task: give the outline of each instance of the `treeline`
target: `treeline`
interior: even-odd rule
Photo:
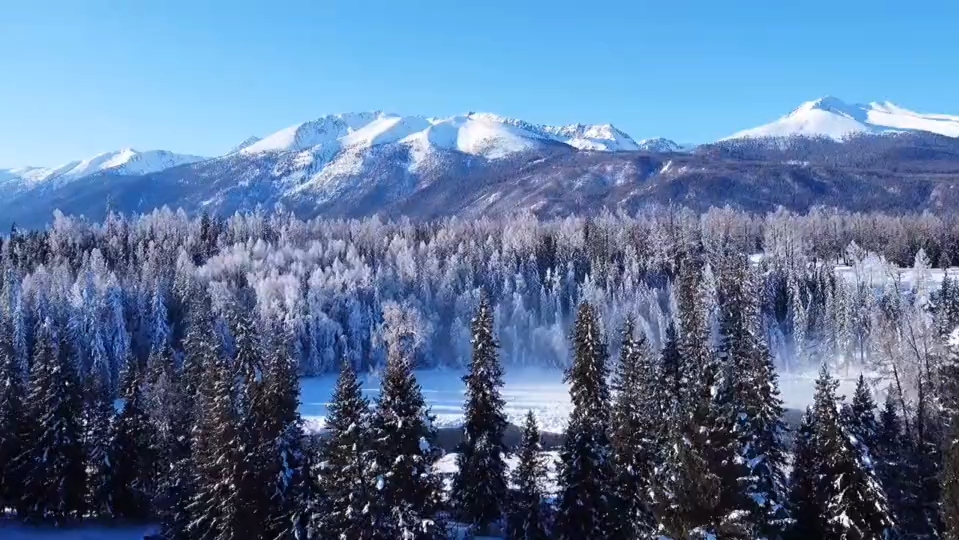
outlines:
[[[932,287],[931,269],[954,264],[959,244],[957,217],[864,215],[821,210],[803,216],[782,212],[759,217],[722,208],[700,215],[678,209],[654,209],[634,217],[607,215],[593,219],[537,220],[527,215],[505,220],[410,222],[298,220],[287,215],[243,214],[224,220],[204,216],[194,219],[164,209],[132,219],[113,214],[100,224],[59,215],[48,231],[13,231],[0,245],[0,313],[14,328],[14,349],[22,366],[32,354],[34,330],[47,318],[64,327],[85,373],[96,348],[104,348],[111,392],[119,392],[121,372],[129,356],[145,362],[158,335],[168,333],[174,354],[182,354],[187,309],[193,282],[209,294],[218,332],[228,353],[235,342],[225,321],[239,282],[249,285],[256,322],[288,333],[298,374],[307,375],[335,372],[344,356],[358,372],[383,368],[387,351],[378,338],[384,305],[393,301],[418,314],[422,344],[414,361],[417,367],[463,366],[470,352],[470,321],[483,290],[490,296],[505,364],[569,367],[567,332],[580,301],[593,303],[608,329],[620,328],[630,314],[655,346],[662,347],[668,320],[674,316],[678,253],[696,253],[705,260],[705,280],[712,284],[722,255],[729,252],[751,255],[762,276],[756,286],[762,326],[777,364],[795,370],[816,369],[824,356],[837,368],[885,362],[885,327],[903,327],[903,317],[932,312],[944,326],[959,321],[959,295],[918,289]],[[914,268],[915,279],[898,282],[897,268]],[[709,304],[715,313],[718,298],[715,286],[709,286]],[[839,276],[832,269],[837,263],[852,267]]]
[[[387,302],[377,334],[387,357],[380,395],[372,405],[364,398],[352,364],[344,358],[323,438],[305,438],[297,411],[298,386],[289,333],[256,322],[254,290],[237,277],[225,321],[215,316],[204,288],[193,282],[184,315],[182,350],[174,350],[172,333],[158,330],[144,362],[132,356],[120,375],[121,399],[115,404],[107,388],[111,376],[97,347],[85,372],[67,327],[48,317],[37,324],[27,365],[18,363],[13,326],[0,326],[0,504],[18,519],[34,523],[111,519],[159,522],[161,539],[293,538],[442,539],[467,534],[498,534],[517,539],[755,538],[818,539],[954,538],[959,532],[959,348],[942,332],[918,372],[920,393],[910,396],[891,379],[878,413],[869,382],[862,378],[849,404],[837,395],[837,383],[825,365],[792,447],[787,447],[776,369],[765,339],[755,289],[762,277],[741,253],[722,256],[710,278],[702,256],[682,254],[677,268],[675,317],[667,321],[664,346],[658,347],[628,318],[620,330],[618,361],[612,366],[604,322],[596,306],[582,301],[569,331],[571,415],[560,456],[556,493],[548,493],[535,418],[528,417],[515,471],[507,471],[500,352],[493,305],[483,295],[471,321],[463,438],[457,457],[458,469],[447,493],[433,467],[439,457],[431,415],[413,373],[413,361],[424,344],[418,312]],[[710,311],[711,289],[718,291],[718,311]],[[231,347],[224,346],[221,323],[230,329]]]

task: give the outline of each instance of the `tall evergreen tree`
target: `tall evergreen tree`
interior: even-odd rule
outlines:
[[[609,371],[607,347],[594,307],[584,301],[579,307],[572,334],[573,362],[565,377],[570,386],[572,410],[561,455],[559,475],[559,495],[556,531],[558,538],[568,540],[587,538],[596,539],[613,538],[619,529],[615,488],[614,459],[610,437],[610,392],[607,380]]]
[[[24,445],[24,433],[28,426],[24,408],[25,393],[22,368],[16,356],[13,344],[13,327],[0,311],[0,507],[16,509],[19,505],[19,494],[24,481],[21,469],[21,464],[17,459],[26,449]]]
[[[493,314],[488,298],[484,296],[472,324],[472,358],[468,372],[463,379],[466,384],[464,438],[458,449],[457,472],[454,477],[451,498],[458,518],[473,527],[479,532],[488,532],[490,526],[501,520],[504,514],[508,488],[507,484],[505,456],[508,450],[503,439],[508,424],[504,410],[505,403],[500,393],[503,382],[503,373],[497,352],[498,344],[493,334]]]
[[[612,383],[614,394],[612,409],[612,442],[616,465],[616,480],[618,501],[621,505],[622,538],[632,538],[651,532],[654,528],[651,521],[649,492],[654,469],[657,464],[657,434],[660,428],[655,415],[650,413],[659,405],[651,392],[656,382],[656,367],[645,334],[636,339],[633,319],[629,318],[624,325],[619,361],[614,371]]]
[[[203,380],[196,402],[198,414],[193,432],[193,456],[196,473],[194,494],[188,510],[193,518],[188,529],[191,537],[212,540],[238,540],[250,538],[244,527],[245,521],[240,515],[248,510],[240,497],[239,488],[244,472],[244,458],[240,419],[237,410],[233,370],[225,359],[217,354],[211,363],[205,366]],[[206,339],[216,339],[212,334]]]
[[[112,427],[109,454],[109,460],[111,468],[106,506],[110,515],[122,520],[143,521],[151,517],[152,509],[152,497],[155,492],[153,473],[156,466],[153,427],[150,421],[143,391],[144,381],[143,369],[137,361],[131,359],[122,376],[121,392],[122,406]]]
[[[28,519],[51,519],[56,522],[82,517],[85,509],[86,477],[84,463],[82,424],[82,411],[83,401],[78,374],[50,319],[46,319],[37,327],[29,385],[25,405],[26,416],[33,420],[26,444],[26,452],[22,454],[24,477],[22,506]]]
[[[523,435],[518,452],[519,463],[512,477],[514,488],[510,501],[507,534],[507,540],[545,540],[549,538],[546,516],[544,510],[544,490],[543,483],[547,473],[547,467],[542,452],[540,432],[534,414],[529,410],[523,429]]]
[[[374,484],[370,469],[374,459],[370,429],[371,413],[368,400],[363,396],[361,384],[351,364],[344,360],[328,411],[326,422],[327,437],[320,446],[317,458],[318,469],[315,475],[320,486],[316,498],[310,503],[309,530],[311,538],[348,538],[360,540],[375,539],[380,526],[373,511],[377,504]]]
[[[946,540],[959,540],[959,330],[951,335],[952,340],[948,354],[942,368],[942,389],[944,413],[947,421],[947,436],[943,451],[943,468],[941,498],[941,513],[943,528],[943,535]]]
[[[809,422],[801,429],[796,464],[794,474],[792,502],[796,524],[793,533],[813,531],[821,528],[824,538],[871,540],[882,540],[893,525],[890,517],[884,492],[876,479],[868,454],[856,441],[842,421],[836,392],[838,383],[823,366],[816,384],[816,392]]]
[[[679,398],[671,407],[667,417],[669,431],[665,438],[665,450],[661,465],[657,470],[655,513],[663,533],[673,538],[702,538],[717,534],[725,516],[722,508],[720,466],[729,454],[725,440],[730,435],[723,431],[719,416],[720,410],[714,406],[713,399],[718,382],[719,368],[715,356],[709,346],[705,291],[701,283],[698,264],[688,258],[682,265],[678,286],[680,379]]]
[[[765,342],[759,309],[753,293],[756,281],[743,256],[727,256],[720,282],[721,310],[719,327],[720,343],[718,354],[720,362],[719,388],[714,405],[720,415],[718,428],[710,441],[714,447],[714,462],[719,463],[723,494],[720,506],[724,514],[719,525],[724,536],[736,536],[744,538],[777,538],[788,523],[785,510],[785,455],[781,435],[786,431],[782,419],[783,409],[779,394],[776,370]]]
[[[412,369],[411,329],[397,328],[389,332],[387,365],[383,377],[381,389],[372,420],[375,454],[373,469],[378,497],[375,520],[380,526],[377,538],[402,538],[412,540],[426,540],[444,538],[445,532],[438,515],[441,501],[439,480],[432,469],[439,456],[433,445],[436,435],[432,418]]]
[[[299,526],[293,519],[299,514],[298,509],[305,501],[304,487],[306,478],[304,450],[302,444],[303,435],[302,420],[299,414],[300,394],[299,382],[290,355],[290,339],[281,330],[273,334],[279,337],[271,341],[264,367],[262,389],[253,406],[252,414],[256,422],[256,428],[259,445],[256,452],[262,468],[257,472],[261,474],[265,500],[264,535],[268,538],[291,538]]]
[[[908,513],[910,495],[905,488],[907,484],[905,467],[907,468],[905,447],[907,443],[899,414],[899,404],[896,400],[893,388],[887,390],[883,408],[880,412],[876,433],[874,459],[877,478],[887,497],[891,516],[896,525],[891,534],[894,539],[904,537],[903,519]]]
[[[109,368],[101,351],[93,351],[93,368],[83,382],[84,398],[83,421],[83,432],[88,488],[87,495],[89,512],[96,516],[111,516],[110,508],[106,505],[109,499],[108,494],[112,480],[113,468],[110,461],[111,426],[114,414],[114,408],[109,377]]]
[[[851,402],[848,407],[844,408],[844,420],[850,432],[863,447],[871,452],[877,441],[879,428],[876,418],[876,407],[871,390],[867,384],[863,375],[860,375]]]
[[[805,412],[795,438],[793,466],[790,482],[789,507],[793,523],[788,532],[788,537],[792,540],[821,539],[827,538],[827,529],[826,512],[829,494],[826,490],[829,479],[824,477],[822,473],[825,469],[825,459],[817,442],[816,419],[811,406]]]

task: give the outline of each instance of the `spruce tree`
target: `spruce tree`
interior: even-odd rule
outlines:
[[[388,352],[387,364],[372,421],[375,455],[375,461],[372,468],[377,492],[376,522],[379,527],[377,538],[401,538],[413,540],[426,540],[444,538],[445,532],[438,515],[441,501],[439,480],[432,469],[439,456],[434,444],[436,433],[430,413],[412,369],[411,349],[409,342],[413,336],[405,329],[394,329],[387,344]]]
[[[782,419],[783,409],[779,394],[776,370],[765,342],[759,308],[754,293],[756,280],[744,257],[727,256],[720,282],[721,309],[719,326],[720,340],[718,355],[721,366],[718,388],[713,407],[719,412],[719,427],[710,439],[723,486],[720,507],[723,514],[720,524],[722,535],[748,538],[775,538],[782,534],[788,517],[784,511],[785,495],[785,455],[781,435],[786,431]]]
[[[188,509],[192,517],[188,530],[191,537],[214,540],[242,540],[250,537],[244,528],[245,520],[241,518],[241,514],[248,511],[240,497],[239,488],[244,470],[244,458],[240,419],[237,410],[237,399],[234,390],[234,372],[228,362],[217,354],[211,363],[204,366],[203,380],[196,402],[198,414],[193,432],[193,457],[196,474],[193,498]],[[207,339],[216,339],[212,334]]]
[[[794,480],[792,505],[794,509],[795,528],[793,532],[816,530],[821,527],[825,538],[868,540],[879,540],[885,538],[893,524],[889,514],[885,495],[875,476],[868,450],[858,443],[841,418],[836,392],[838,383],[823,366],[816,384],[816,391],[809,424],[800,431]],[[808,489],[797,489],[797,486],[812,486],[813,494],[810,498]]]
[[[98,517],[106,517],[112,515],[107,503],[109,499],[108,494],[112,481],[111,477],[114,471],[110,461],[110,447],[111,429],[114,413],[114,408],[108,376],[109,372],[102,355],[94,353],[93,368],[84,381],[83,435],[88,487],[87,494],[87,505],[91,514]]]
[[[17,359],[13,345],[13,334],[12,325],[0,314],[0,508],[17,508],[19,504],[19,497],[24,479],[21,473],[21,463],[16,459],[25,451],[23,435],[28,426],[24,408],[25,395],[22,368]]]
[[[378,525],[374,511],[378,496],[376,492],[370,466],[374,459],[370,429],[371,415],[369,401],[363,396],[361,384],[349,362],[344,359],[326,418],[326,439],[321,443],[316,461],[320,465],[316,475],[319,484],[318,497],[310,503],[309,530],[311,538],[348,538],[362,540],[377,538]]]
[[[714,406],[713,399],[719,376],[719,366],[709,344],[708,315],[705,310],[706,301],[697,262],[687,259],[682,266],[678,285],[680,381],[679,398],[671,407],[666,420],[669,431],[665,438],[665,452],[657,472],[655,513],[663,534],[676,538],[703,538],[718,534],[724,518],[720,472],[723,460],[728,459],[727,439],[729,435],[720,422],[720,410]]]
[[[264,367],[262,389],[257,400],[253,405],[253,410],[259,442],[257,453],[265,499],[264,534],[266,538],[288,538],[295,533],[294,519],[305,498],[303,491],[306,478],[304,450],[302,444],[303,435],[302,420],[299,414],[300,394],[299,383],[290,353],[290,339],[284,332],[278,331],[273,334],[279,337],[271,341]]]
[[[614,514],[617,507],[614,470],[614,459],[610,437],[610,391],[608,385],[608,355],[606,345],[595,309],[584,301],[579,307],[572,334],[573,362],[564,379],[569,383],[572,410],[561,455],[559,475],[559,495],[556,531],[558,538],[568,540],[587,538],[596,539],[613,538],[619,529],[618,516]]]
[[[656,367],[645,334],[636,339],[633,320],[629,318],[624,325],[619,361],[614,371],[612,385],[614,395],[612,409],[612,442],[616,465],[617,500],[621,507],[622,538],[633,538],[652,531],[654,527],[651,522],[649,490],[654,469],[657,464],[657,436],[660,426],[651,412],[659,405],[650,391],[656,383]]]
[[[789,508],[793,524],[787,533],[790,540],[801,540],[826,538],[826,512],[828,493],[826,489],[829,479],[824,477],[822,473],[825,469],[824,457],[820,453],[816,438],[816,420],[811,406],[805,412],[795,438],[793,466],[790,479]]]
[[[451,498],[458,519],[481,533],[489,532],[490,526],[500,521],[504,515],[507,491],[505,455],[508,451],[503,440],[507,425],[504,409],[505,403],[500,393],[503,382],[503,373],[497,353],[498,344],[493,334],[493,314],[488,299],[484,295],[472,324],[472,359],[467,373],[463,379],[466,384],[464,438],[458,449],[457,472],[453,480]]]
[[[943,407],[947,425],[947,435],[943,450],[943,468],[941,498],[941,517],[943,528],[943,536],[948,540],[959,540],[959,330],[951,334],[952,341],[942,368],[942,385]]]
[[[902,537],[903,519],[908,513],[910,495],[904,489],[907,483],[905,469],[907,467],[905,447],[907,443],[899,414],[899,405],[896,401],[893,387],[886,390],[886,398],[879,416],[876,433],[874,459],[877,477],[887,497],[891,516],[895,524],[894,538]]]
[[[522,440],[518,452],[519,463],[512,476],[514,488],[510,499],[507,535],[507,540],[547,540],[549,536],[546,516],[544,510],[544,492],[543,483],[547,473],[547,467],[542,452],[540,432],[534,414],[529,410],[524,424]]]
[[[37,327],[30,379],[25,404],[26,417],[32,419],[26,442],[26,452],[21,455],[24,478],[22,507],[28,519],[50,519],[57,523],[81,517],[85,510],[86,476],[84,464],[82,421],[83,397],[77,372],[68,354],[66,344],[60,340],[51,320],[47,319]]]
[[[155,468],[156,456],[153,427],[150,421],[143,390],[144,384],[143,368],[137,361],[130,359],[122,376],[121,390],[122,406],[112,427],[109,454],[111,470],[106,505],[111,516],[121,520],[144,521],[152,516],[152,497],[155,491],[152,472]]]
[[[871,390],[867,384],[863,375],[860,375],[851,402],[848,407],[844,408],[844,420],[850,432],[866,450],[871,451],[876,445],[878,434],[878,426],[875,414],[876,407]]]

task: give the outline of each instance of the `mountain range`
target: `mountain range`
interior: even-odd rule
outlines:
[[[648,204],[678,204],[701,208],[724,204],[761,211],[783,206],[801,211],[818,204],[859,209],[910,210],[945,207],[959,199],[959,116],[916,113],[890,103],[849,104],[828,96],[805,104],[771,123],[741,131],[717,142],[691,146],[664,139],[635,140],[611,124],[542,125],[486,113],[472,113],[450,117],[402,116],[378,111],[331,115],[288,127],[263,137],[250,137],[222,156],[206,158],[163,151],[118,150],[52,168],[0,169],[0,218],[0,225],[43,226],[56,209],[97,219],[110,210],[145,212],[160,206],[223,213],[280,206],[299,214],[345,217],[375,214],[430,218],[451,215],[481,215],[530,211],[546,216],[599,212],[603,209],[631,211]]]

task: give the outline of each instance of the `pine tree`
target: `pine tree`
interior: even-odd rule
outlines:
[[[947,423],[948,436],[943,449],[943,468],[941,498],[941,516],[943,527],[943,537],[947,540],[959,540],[959,331],[950,336],[954,339],[942,368],[942,385],[943,407]]]
[[[379,505],[374,511],[379,525],[378,538],[400,538],[412,540],[426,540],[443,538],[445,533],[439,520],[440,488],[438,478],[432,470],[439,455],[433,446],[436,434],[430,413],[412,370],[409,329],[397,328],[390,331],[391,339],[387,342],[388,357],[380,391],[372,421],[375,453],[374,473]]]
[[[280,331],[274,333],[278,338],[271,343],[264,367],[262,389],[253,407],[252,414],[255,420],[258,441],[257,460],[261,464],[262,484],[265,499],[264,534],[266,538],[287,538],[292,536],[297,528],[294,519],[305,498],[303,490],[306,477],[304,451],[302,445],[303,434],[302,421],[298,411],[300,400],[299,383],[290,353],[290,338]]]
[[[904,446],[908,443],[905,439],[901,420],[899,416],[899,405],[896,401],[893,387],[887,389],[884,407],[880,412],[876,435],[874,456],[877,478],[887,497],[891,516],[895,524],[894,538],[900,537],[903,530],[903,517],[907,515],[909,504],[909,495],[904,489],[907,483],[904,470],[907,466]]]
[[[722,508],[720,466],[728,451],[726,444],[719,442],[729,434],[724,432],[719,417],[720,410],[713,405],[713,397],[718,381],[719,369],[715,356],[709,347],[709,335],[703,288],[700,283],[698,266],[694,261],[686,260],[682,267],[678,286],[680,378],[679,399],[672,404],[666,420],[668,427],[661,464],[657,471],[655,513],[663,533],[674,538],[702,538],[717,534],[725,516]]]
[[[884,492],[876,479],[867,450],[857,443],[840,416],[837,394],[838,383],[823,366],[816,384],[816,392],[809,422],[804,422],[797,448],[797,458],[794,471],[792,506],[796,523],[793,534],[821,529],[824,537],[845,540],[882,540],[893,525],[890,517]]]
[[[524,426],[522,439],[518,453],[519,463],[513,474],[512,481],[515,487],[510,500],[507,536],[507,540],[547,540],[549,537],[547,525],[547,517],[544,511],[544,493],[543,482],[547,473],[547,467],[542,452],[540,432],[534,415],[529,410]]]
[[[144,381],[143,368],[134,360],[130,360],[123,374],[121,393],[123,404],[112,427],[109,454],[111,470],[107,492],[106,505],[108,513],[119,520],[146,521],[152,515],[152,497],[155,492],[153,473],[156,466],[153,428],[146,409],[147,405],[143,392]]]
[[[25,451],[23,435],[28,426],[24,412],[24,403],[25,395],[22,369],[14,351],[12,325],[0,314],[0,508],[17,508],[19,504],[19,495],[24,479],[21,473],[21,463],[16,459]]]
[[[369,540],[377,537],[378,525],[374,510],[377,496],[369,467],[374,461],[370,429],[371,413],[368,400],[362,395],[362,387],[350,363],[344,360],[328,411],[326,421],[327,437],[321,445],[316,461],[320,465],[316,475],[320,485],[317,500],[311,501],[309,524],[310,538],[348,538],[360,540]]]
[[[720,524],[723,535],[747,538],[775,538],[781,535],[788,519],[784,511],[785,493],[785,453],[781,437],[785,429],[782,419],[783,409],[779,395],[777,374],[764,338],[759,309],[753,293],[756,281],[744,257],[730,257],[726,260],[720,288],[721,301],[719,358],[721,363],[718,390],[713,406],[719,413],[719,427],[710,440],[723,484],[720,508],[724,514]]]
[[[573,362],[565,377],[570,386],[572,410],[561,455],[557,525],[557,538],[570,540],[585,538],[597,539],[612,538],[619,529],[615,512],[616,501],[613,452],[610,440],[610,392],[607,381],[608,372],[606,344],[594,308],[584,301],[579,308],[572,335]]]
[[[244,470],[240,419],[237,412],[233,370],[226,360],[218,355],[204,368],[203,383],[197,398],[198,417],[193,432],[193,456],[196,473],[194,496],[188,509],[192,517],[188,530],[191,537],[212,540],[239,540],[251,538],[244,528],[245,520],[241,518],[241,514],[250,510],[243,505],[239,490]],[[206,339],[216,339],[211,335]]]
[[[645,334],[636,339],[633,320],[628,318],[622,331],[622,343],[619,361],[615,369],[612,382],[614,397],[612,409],[612,443],[616,462],[617,492],[623,527],[621,534],[623,538],[631,538],[653,531],[650,512],[649,490],[654,469],[657,463],[657,434],[660,428],[652,412],[658,405],[650,391],[656,382],[656,368]]]
[[[871,390],[868,386],[863,375],[860,375],[850,405],[844,409],[844,420],[850,432],[866,450],[871,451],[876,445],[878,434],[878,426],[875,415],[876,407]]]
[[[26,417],[33,421],[25,444],[27,451],[21,456],[25,481],[22,505],[27,519],[50,519],[58,523],[81,517],[85,509],[86,480],[81,419],[83,399],[78,375],[68,355],[66,344],[59,339],[51,320],[47,318],[37,329],[28,391],[25,403]]]
[[[472,342],[473,352],[469,370],[463,379],[466,384],[464,439],[458,448],[457,472],[454,477],[451,498],[458,518],[479,532],[489,532],[490,526],[501,520],[504,515],[507,491],[505,455],[508,451],[503,439],[507,425],[504,409],[505,403],[500,393],[503,382],[503,374],[497,352],[498,344],[493,334],[493,313],[487,297],[483,297],[472,325]]]
[[[805,411],[795,439],[793,467],[790,482],[789,505],[793,525],[788,532],[788,539],[799,540],[826,538],[826,512],[828,493],[826,489],[829,481],[821,475],[825,468],[824,457],[820,454],[816,439],[816,420],[811,406]]]
[[[111,425],[114,414],[114,409],[109,380],[106,376],[109,372],[104,356],[95,351],[93,364],[94,368],[88,375],[84,383],[83,435],[88,487],[87,504],[90,512],[95,516],[110,516],[111,512],[106,503],[110,500],[108,494],[112,480],[113,468],[110,461],[110,441]]]

